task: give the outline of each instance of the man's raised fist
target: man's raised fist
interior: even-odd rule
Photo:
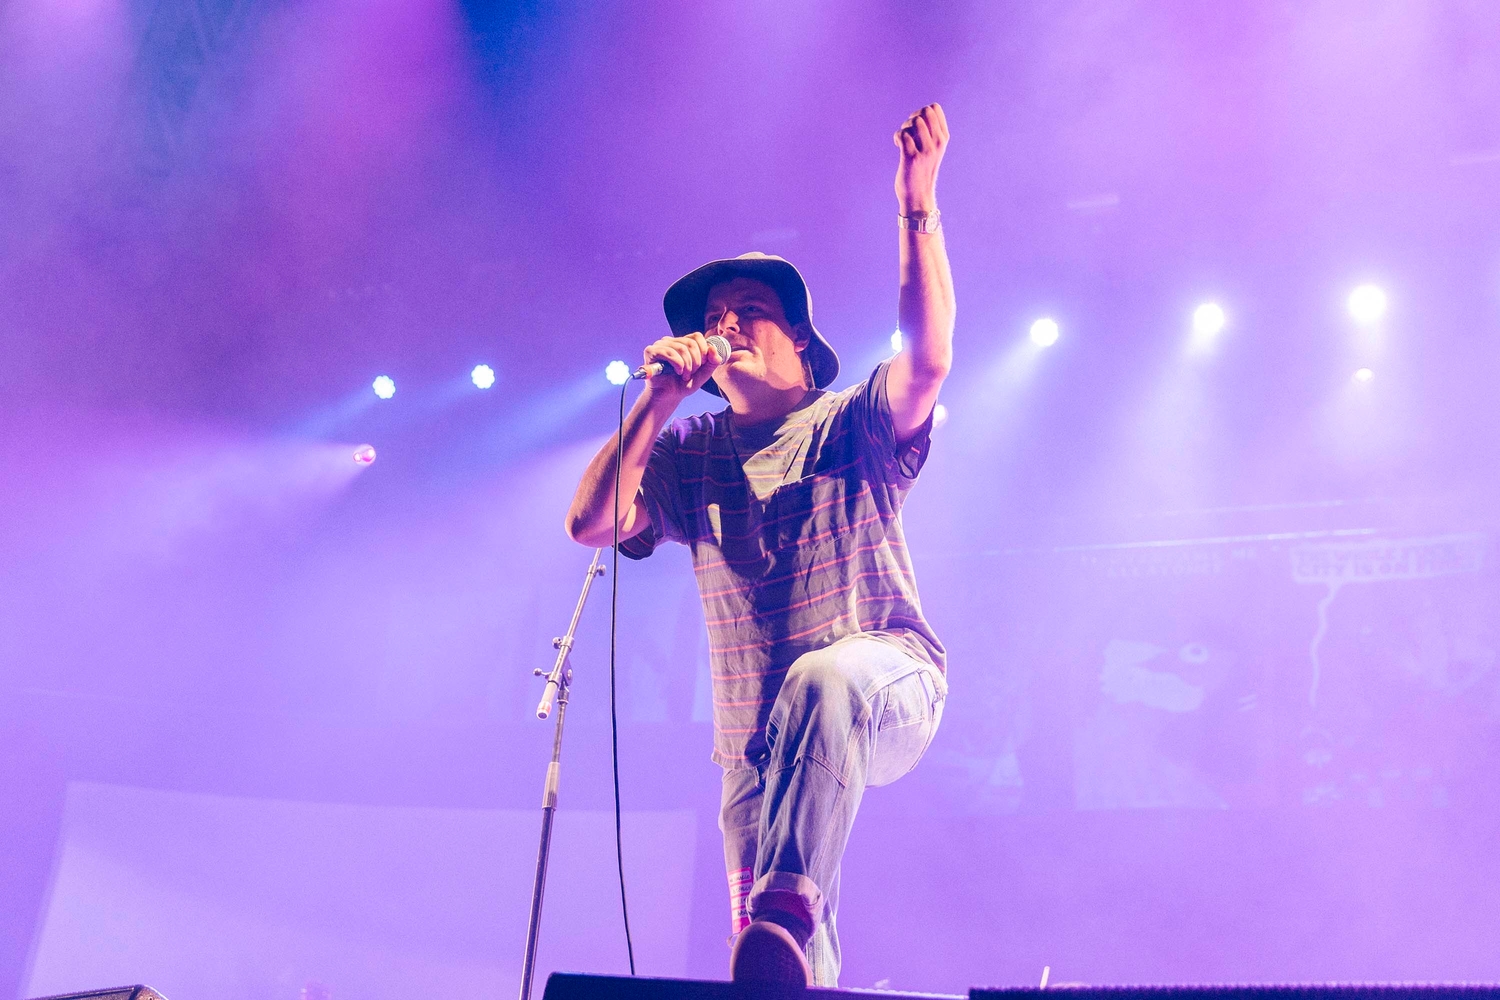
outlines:
[[[902,215],[929,213],[936,209],[935,187],[939,167],[949,139],[948,126],[941,105],[934,103],[922,108],[908,117],[894,135],[894,141],[901,154],[896,177],[895,188]]]

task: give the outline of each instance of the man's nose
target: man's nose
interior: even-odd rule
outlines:
[[[738,323],[737,316],[733,310],[726,310],[720,317],[717,325],[717,329],[722,332],[729,331],[738,332]]]

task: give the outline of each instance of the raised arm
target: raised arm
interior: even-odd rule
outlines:
[[[620,467],[620,539],[638,535],[650,522],[638,495],[653,445],[681,400],[701,386],[711,375],[721,361],[700,332],[688,336],[663,338],[646,349],[644,358],[647,363],[659,360],[668,363],[677,375],[664,374],[650,380],[625,419],[622,463]],[[612,434],[591,460],[584,473],[566,518],[565,529],[572,539],[593,548],[612,544],[617,441]]]
[[[956,306],[950,267],[941,229],[928,233],[901,227],[899,234],[899,290],[898,319],[904,347],[891,362],[886,385],[899,444],[911,441],[933,410],[942,383],[950,371]],[[929,105],[910,116],[896,132],[893,140],[900,151],[895,187],[900,216],[912,221],[937,216],[936,177],[950,136],[944,113],[938,104]]]

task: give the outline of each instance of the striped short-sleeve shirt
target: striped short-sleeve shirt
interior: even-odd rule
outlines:
[[[684,543],[691,551],[708,630],[714,702],[714,760],[726,768],[761,761],[767,755],[766,722],[788,667],[803,654],[859,632],[877,636],[944,671],[945,650],[922,614],[899,511],[928,453],[930,422],[907,446],[897,446],[886,390],[887,361],[864,382],[841,392],[816,391],[782,421],[746,428],[736,427],[730,410],[674,420],[655,441],[639,494],[651,521],[646,530],[620,544],[623,555],[644,559],[664,539]]]

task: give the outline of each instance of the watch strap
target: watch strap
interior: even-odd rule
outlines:
[[[919,233],[937,233],[941,228],[941,212],[936,209],[930,212],[912,216],[898,215],[898,226],[903,229]]]

